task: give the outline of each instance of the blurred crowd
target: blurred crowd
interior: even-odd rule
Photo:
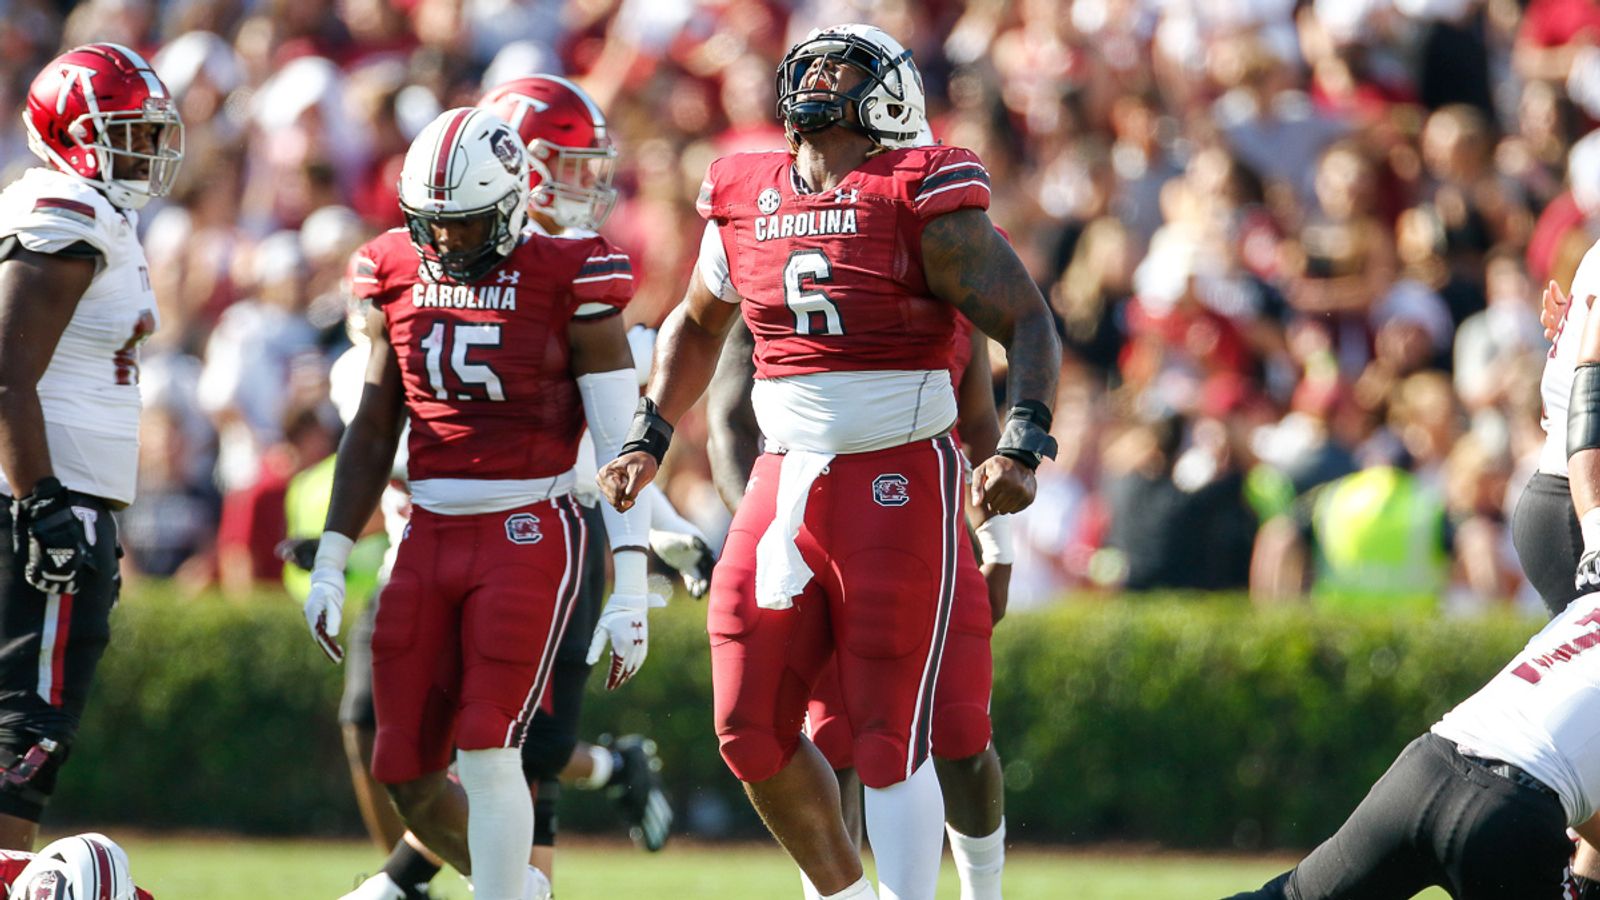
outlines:
[[[1311,592],[1331,603],[1414,602],[1463,612],[1530,600],[1506,526],[1542,442],[1537,384],[1548,348],[1537,319],[1539,291],[1552,278],[1564,287],[1600,230],[1600,130],[1600,29],[1600,0],[238,0],[0,0],[0,109],[19,110],[28,80],[59,48],[102,39],[144,51],[182,104],[188,152],[174,195],[142,214],[163,327],[145,349],[141,497],[123,516],[133,572],[234,589],[277,579],[286,481],[333,451],[340,423],[328,399],[328,365],[349,344],[341,279],[350,249],[399,220],[394,189],[407,140],[444,107],[471,104],[490,85],[535,72],[561,72],[581,83],[610,115],[624,199],[604,232],[634,256],[638,293],[628,320],[654,326],[683,293],[701,230],[692,205],[707,164],[722,153],[782,146],[771,74],[784,49],[816,25],[870,20],[915,50],[938,139],[977,150],[992,174],[993,211],[1056,313],[1067,350],[1056,422],[1061,458],[1040,470],[1040,500],[1021,518],[1012,607],[1044,604],[1071,592],[1246,588],[1264,602]],[[704,423],[690,416],[668,462],[668,494],[713,536],[726,525],[701,452]],[[32,164],[16,114],[0,115],[0,183]]]

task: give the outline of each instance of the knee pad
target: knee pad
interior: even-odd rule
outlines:
[[[871,788],[886,788],[905,780],[907,776],[909,749],[905,739],[887,732],[871,731],[857,735],[854,746],[854,755],[857,771],[863,784]]]
[[[977,755],[987,748],[992,738],[991,720],[987,708],[974,704],[956,704],[936,707],[933,718],[932,751],[937,758],[947,760],[965,759]]]
[[[739,780],[747,783],[763,781],[778,773],[792,757],[798,746],[798,735],[794,735],[785,743],[772,734],[750,729],[738,729],[719,735],[720,753],[728,767]]]
[[[498,706],[482,702],[466,704],[461,708],[456,726],[455,743],[458,750],[472,751],[505,748],[508,742],[507,737],[514,719]]]
[[[18,752],[13,745],[0,748],[0,812],[37,823],[54,790],[59,770],[70,752],[70,738],[38,738]]]

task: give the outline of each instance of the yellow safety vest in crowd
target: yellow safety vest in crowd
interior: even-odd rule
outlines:
[[[1440,497],[1421,486],[1413,474],[1394,467],[1374,467],[1354,473],[1325,486],[1315,500],[1312,522],[1316,556],[1316,570],[1311,595],[1320,603],[1334,608],[1423,611],[1436,609],[1449,578],[1450,558],[1444,543],[1445,507]]]
[[[293,476],[288,484],[285,501],[288,539],[298,539],[320,537],[331,497],[336,457],[331,456]],[[346,571],[347,598],[363,602],[377,587],[378,575],[387,546],[387,539],[382,533],[359,540],[352,549]],[[311,573],[287,562],[282,573],[286,589],[295,599],[303,602],[309,592]]]

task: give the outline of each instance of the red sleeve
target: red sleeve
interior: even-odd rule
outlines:
[[[584,245],[587,252],[572,282],[571,290],[574,303],[573,319],[578,320],[603,318],[621,311],[633,297],[634,283],[631,262],[627,254],[603,238],[598,237]]]
[[[928,154],[925,173],[911,189],[913,207],[920,218],[927,220],[965,208],[988,210],[990,199],[989,175],[976,154],[963,148],[940,147]]]
[[[136,900],[155,900],[152,894],[144,889],[136,887],[135,892]]]
[[[709,220],[717,217],[716,211],[717,201],[717,182],[726,158],[720,158],[711,162],[701,186],[696,202],[696,210],[702,218]]]
[[[372,300],[382,287],[378,276],[378,267],[377,254],[372,244],[368,242],[353,252],[348,262],[346,275],[352,296],[359,300]]]

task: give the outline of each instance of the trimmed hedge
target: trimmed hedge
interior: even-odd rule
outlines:
[[[1010,617],[997,631],[994,707],[997,742],[1007,767],[1009,831],[1018,839],[1052,841],[1146,840],[1193,847],[1306,846],[1335,829],[1403,745],[1502,666],[1540,623],[1527,619],[1350,618],[1295,612],[1256,614],[1240,601],[1164,599],[1085,603]],[[52,815],[54,822],[221,829],[278,834],[358,833],[335,716],[341,676],[315,649],[293,602],[267,593],[249,603],[174,600],[154,585],[130,593],[115,616],[115,635]],[[711,729],[710,678],[701,604],[680,600],[653,617],[651,657],[642,676],[614,694],[593,678],[583,734],[643,732],[658,741],[681,820],[708,832],[754,833],[760,827],[735,781],[722,765]],[[561,811],[567,828],[613,828],[610,807],[569,790]]]

